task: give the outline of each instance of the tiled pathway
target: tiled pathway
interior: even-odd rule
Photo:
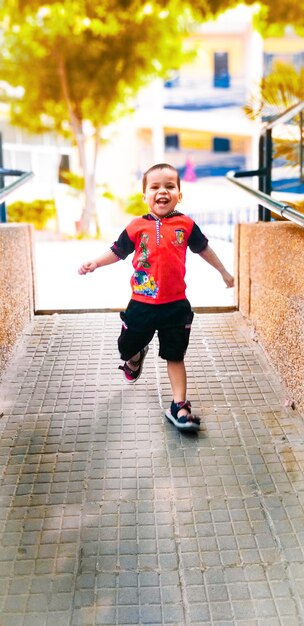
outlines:
[[[296,411],[284,406],[284,391],[257,343],[253,341],[239,312],[214,315],[196,315],[187,356],[190,398],[204,425],[199,435],[180,435],[162,414],[171,399],[164,363],[157,357],[157,341],[152,342],[142,377],[134,387],[123,384],[116,347],[120,324],[118,314],[89,314],[36,317],[19,345],[0,386],[0,446],[2,477],[0,492],[0,626],[93,626],[97,625],[228,626],[298,626],[304,624],[304,420]]]

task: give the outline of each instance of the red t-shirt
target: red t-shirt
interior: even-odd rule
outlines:
[[[186,298],[185,267],[187,246],[189,246],[192,251],[198,253],[204,250],[208,244],[208,240],[191,217],[175,212],[164,218],[158,219],[149,214],[133,219],[110,248],[121,259],[126,258],[130,253],[134,252],[132,263],[135,270],[131,278],[132,300],[153,304],[162,304],[179,300]]]

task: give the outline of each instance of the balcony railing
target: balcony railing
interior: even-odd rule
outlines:
[[[19,170],[14,170],[10,169],[0,168],[0,223],[4,223],[7,221],[6,214],[6,209],[5,205],[4,200],[10,195],[18,188],[23,185],[30,180],[33,176],[33,172],[26,172]],[[6,185],[5,182],[6,177],[14,177],[16,180]]]
[[[304,227],[304,215],[295,209],[286,202],[280,202],[271,198],[272,184],[272,174],[273,152],[272,132],[273,128],[279,124],[287,122],[300,115],[300,122],[299,157],[300,175],[302,178],[303,170],[303,118],[304,102],[298,102],[287,110],[273,118],[263,126],[260,136],[259,147],[259,167],[257,170],[245,171],[230,171],[227,175],[228,180],[239,186],[258,200],[259,204],[259,221],[270,221],[272,212],[293,222]],[[259,183],[259,189],[257,190],[238,180],[246,177],[258,177]]]
[[[227,175],[227,179],[240,187],[257,199],[260,205],[262,205],[267,211],[272,212],[293,222],[303,227],[304,227],[304,215],[292,207],[287,203],[280,202],[271,198],[271,196],[259,190],[255,190],[239,180],[241,177],[245,175],[245,172],[229,172]],[[246,176],[254,175],[254,173],[246,172]],[[260,220],[263,221],[270,221],[268,220]]]

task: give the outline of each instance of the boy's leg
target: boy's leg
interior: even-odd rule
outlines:
[[[128,359],[126,362],[128,366],[131,370],[135,371],[138,369],[140,360],[140,352],[137,353],[137,354],[131,357],[131,359]]]
[[[137,381],[140,376],[142,372],[143,364],[149,348],[147,344],[144,348],[142,348],[138,354],[138,358],[135,362],[134,357],[131,359],[125,361],[124,365],[120,365],[119,367],[124,373],[125,378],[128,383],[133,383]]]
[[[122,322],[121,331],[118,340],[118,349],[122,360],[128,362],[129,360],[137,362],[141,351],[153,338],[154,330],[151,326],[147,309],[147,305],[137,302],[131,300],[126,310],[120,313],[120,317]]]
[[[189,302],[186,300],[176,302],[166,307],[163,307],[161,323],[158,330],[158,334],[160,347],[159,356],[167,361],[167,370],[172,390],[173,398],[174,403],[186,402],[187,378],[184,360],[184,356],[188,346],[193,315]],[[182,408],[180,415],[184,415],[188,412]]]
[[[124,371],[125,378],[127,382],[135,382],[141,374],[143,363],[148,350],[148,345],[153,337],[155,331],[154,330],[149,314],[150,305],[147,306],[137,302],[131,301],[126,310],[120,314],[122,322],[122,326],[120,335],[118,339],[118,347],[121,358],[125,362],[123,366],[118,367]]]
[[[184,358],[188,345],[193,314],[188,300],[174,303],[163,312],[162,322],[158,328],[158,334],[160,347],[159,356],[167,361],[167,370],[172,390],[173,398],[170,409],[166,409],[166,416],[175,426],[181,430],[199,430],[200,419],[192,414],[190,402],[186,400],[187,380]]]
[[[192,414],[190,402],[186,400],[187,379],[184,361],[171,361],[167,360],[167,370],[172,389],[173,399],[170,407],[166,410],[165,415],[179,430],[196,431],[200,429],[200,418],[199,418]]]
[[[170,381],[173,397],[174,403],[185,402],[186,400],[187,382],[187,378],[185,366],[184,361],[167,361],[167,368],[168,376]],[[181,409],[178,412],[178,417],[188,414],[187,413],[186,409]]]

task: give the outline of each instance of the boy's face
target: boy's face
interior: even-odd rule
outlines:
[[[182,195],[178,187],[177,174],[175,171],[168,168],[152,170],[147,176],[147,183],[145,192],[143,195],[143,200],[148,204],[150,212],[160,218],[164,217],[174,210],[177,203],[181,202],[182,198]]]

